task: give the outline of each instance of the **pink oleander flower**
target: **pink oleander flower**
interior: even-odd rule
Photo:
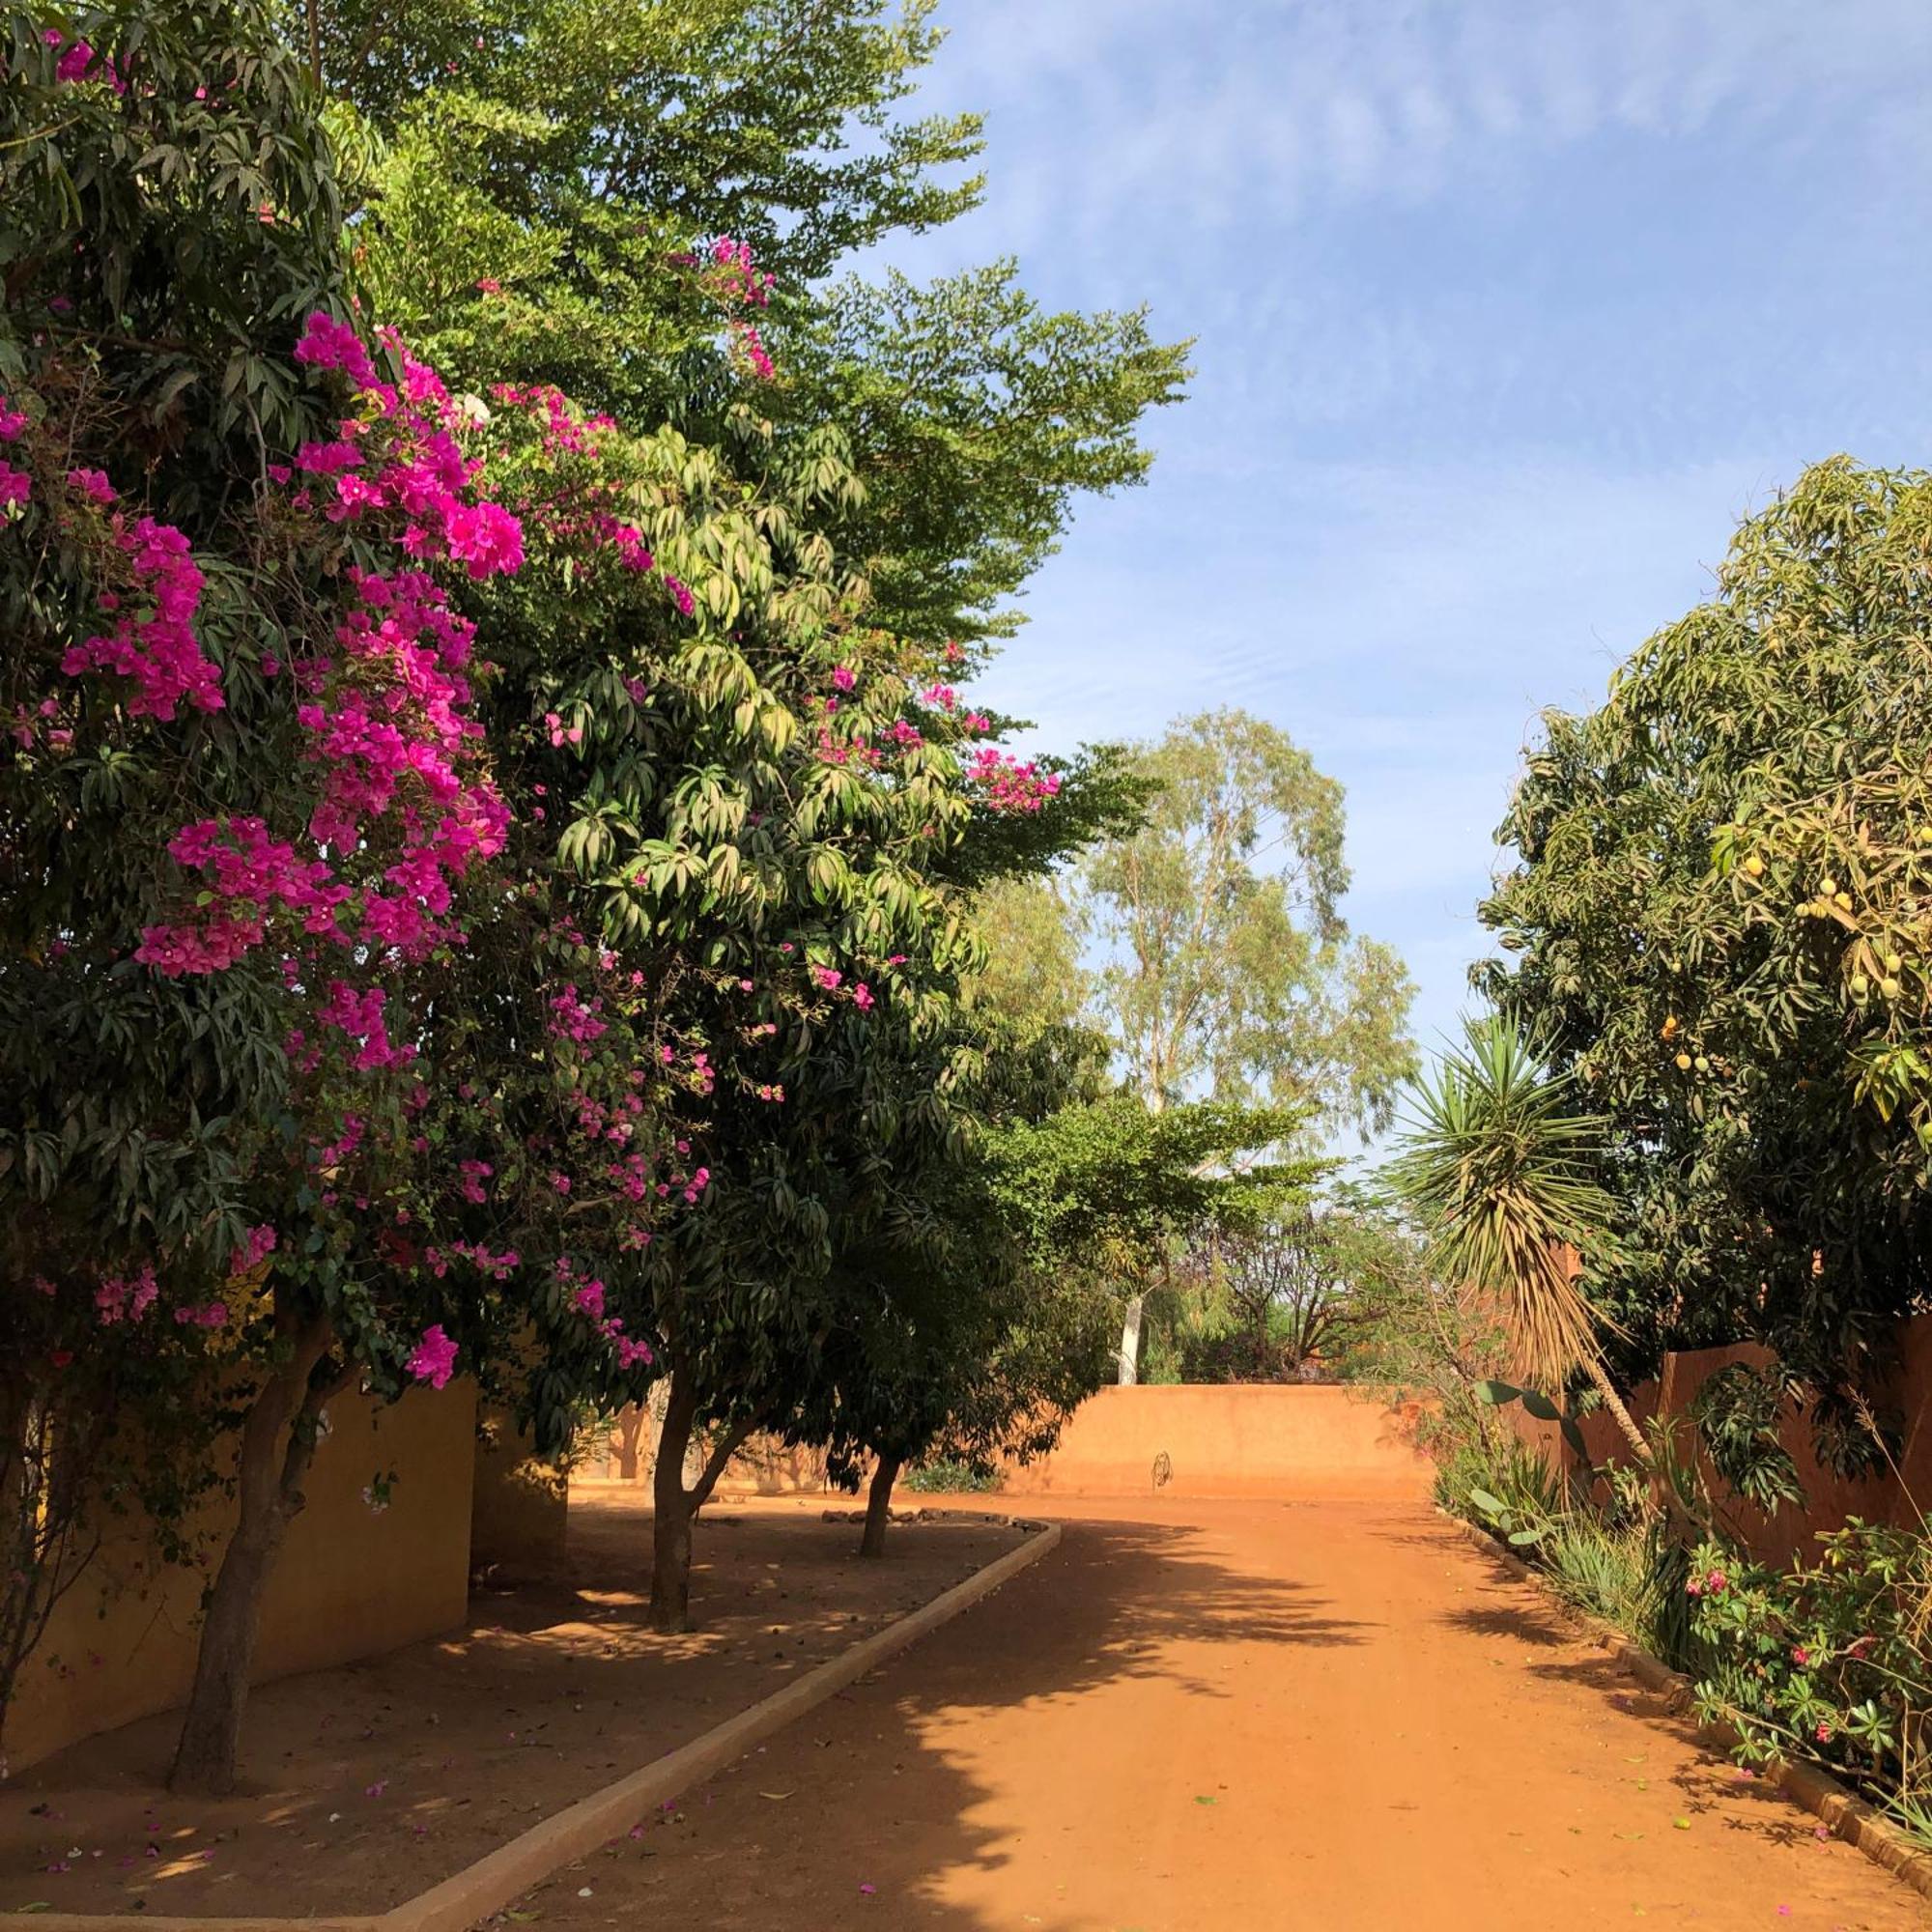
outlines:
[[[440,1323],[426,1329],[407,1364],[409,1374],[418,1381],[426,1381],[434,1388],[442,1389],[451,1379],[459,1350],[456,1343],[449,1338]]]
[[[842,981],[843,976],[838,970],[824,966],[812,966],[811,971],[812,978],[821,988],[828,991],[837,989]]]
[[[856,672],[849,667],[840,665],[832,671],[832,682],[837,689],[842,692],[849,692],[854,688],[856,681]]]
[[[855,1005],[862,1011],[869,1009],[875,1003],[873,994],[866,983],[860,982],[854,986],[852,997]]]
[[[15,469],[4,462],[0,462],[0,512],[15,504],[23,504],[31,497],[32,478],[27,472]]]

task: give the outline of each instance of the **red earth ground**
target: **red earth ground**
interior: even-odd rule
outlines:
[[[1423,1504],[1401,1501],[1208,1502],[1172,1498],[1038,1505],[1066,1521],[1064,1545],[1000,1591],[721,1776],[520,1902],[495,1923],[816,1932],[863,1926],[1059,1932],[1455,1932],[1546,1926],[1569,1932],[1636,1923],[1827,1932],[1923,1932],[1932,1907],[1775,1792],[1714,1756],[1555,1613],[1535,1586],[1513,1580]]]

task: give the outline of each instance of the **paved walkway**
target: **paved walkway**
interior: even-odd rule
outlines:
[[[1063,1547],[1012,1583],[603,1856],[558,1876],[522,1907],[549,1923],[807,1932],[856,1926],[1068,1932],[1357,1932],[1623,1927],[1640,1919],[1703,1927],[1904,1932],[1932,1923],[1929,1906],[1784,1800],[1705,1754],[1642,1693],[1425,1508],[1402,1502],[1198,1502],[1162,1498],[1141,1503],[1067,1503]]]

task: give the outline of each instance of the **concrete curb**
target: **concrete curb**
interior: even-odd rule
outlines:
[[[1031,1533],[1025,1542],[922,1606],[679,1748],[571,1804],[427,1890],[383,1913],[341,1917],[162,1917],[147,1914],[32,1914],[29,1920],[38,1932],[125,1932],[137,1925],[158,1932],[463,1932],[501,1909],[552,1872],[620,1835],[649,1810],[717,1774],[768,1738],[915,1641],[948,1622],[1051,1551],[1062,1538],[1056,1522]]]
[[[1812,1764],[1790,1762],[1765,1769],[1760,1777],[1818,1818],[1834,1833],[1920,1894],[1932,1899],[1932,1855],[1918,1848],[1890,1822],[1837,1779]],[[1671,1714],[1688,1715],[1695,1696],[1692,1681],[1638,1647],[1611,1626],[1557,1597],[1538,1572],[1480,1527],[1438,1508],[1478,1550],[1500,1563],[1514,1577],[1531,1583],[1570,1622],[1587,1634],[1646,1689],[1663,1697]],[[1699,1725],[1698,1737],[1710,1747],[1729,1750],[1736,1734],[1726,1725]]]

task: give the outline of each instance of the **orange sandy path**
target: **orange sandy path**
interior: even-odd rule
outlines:
[[[850,1926],[1124,1932],[1309,1928],[1309,1932],[1624,1927],[1640,1918],[1703,1927],[1903,1932],[1932,1923],[1932,1907],[1841,1843],[1818,1841],[1812,1818],[1704,1752],[1610,1664],[1423,1506],[1406,1501],[1205,1502],[1063,1502],[1064,1546],[1011,1584],[629,1838],[555,1878],[519,1908],[548,1923],[818,1932]]]

